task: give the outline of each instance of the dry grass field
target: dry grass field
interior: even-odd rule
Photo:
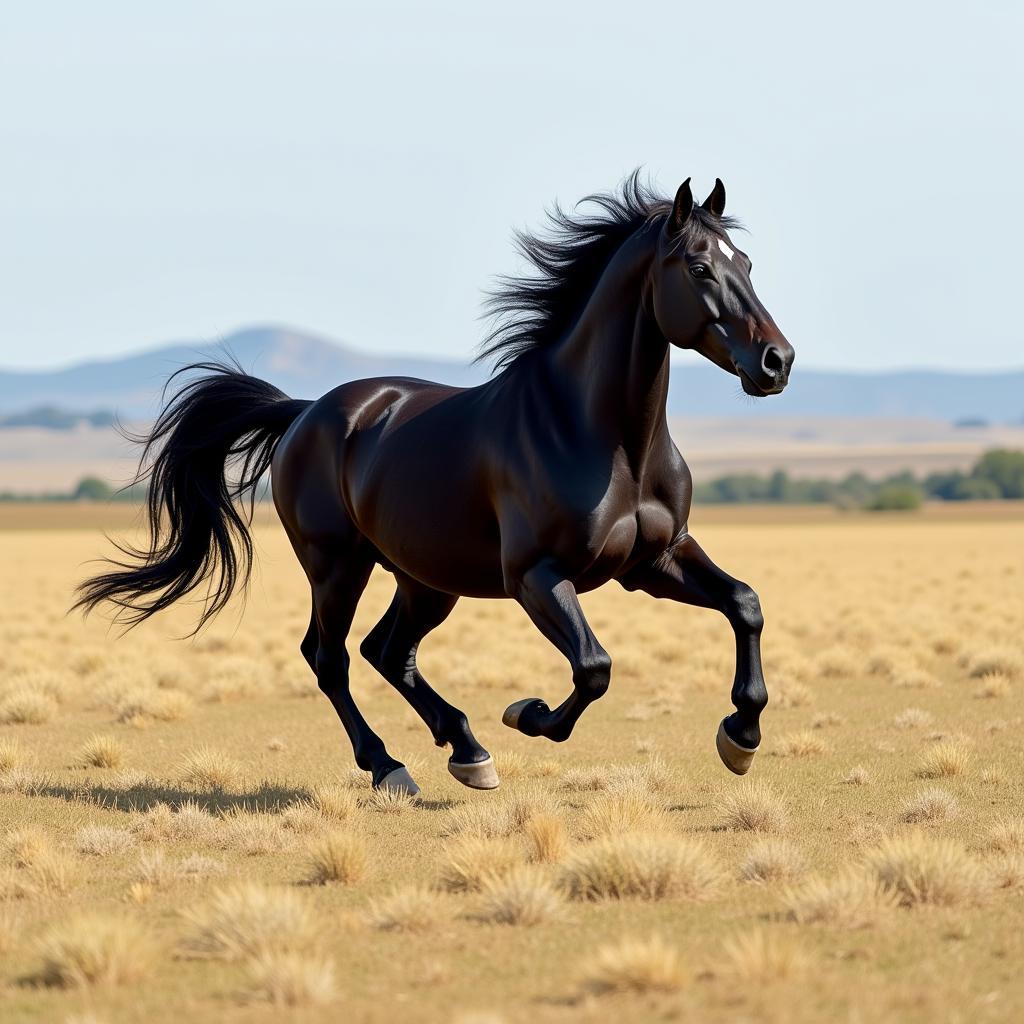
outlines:
[[[424,788],[420,801],[374,796],[353,761],[342,729],[297,652],[310,609],[305,583],[281,532],[269,522],[259,528],[260,568],[243,615],[225,616],[195,642],[169,639],[191,621],[187,607],[124,638],[63,613],[86,561],[107,549],[94,520],[68,507],[63,525],[22,510],[0,534],[0,1017],[2,1021],[448,1021],[452,1024],[578,1021],[928,1022],[1024,1020],[1024,517],[839,517],[694,514],[693,529],[718,562],[759,589],[767,620],[763,643],[772,702],[763,719],[765,741],[746,780],[728,775],[714,752],[714,730],[730,707],[732,635],[716,615],[606,588],[583,602],[615,664],[611,689],[561,747],[513,733],[499,723],[505,705],[522,696],[558,700],[569,688],[568,670],[513,603],[466,602],[421,648],[421,666],[440,692],[466,710],[481,741],[495,753],[504,783],[494,794],[461,789],[411,708],[355,655],[353,689],[367,717]],[[357,642],[390,600],[390,577],[373,579],[353,629]]]

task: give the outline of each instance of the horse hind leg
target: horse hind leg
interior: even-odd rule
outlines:
[[[370,727],[352,698],[349,682],[350,660],[345,643],[358,602],[365,588],[374,564],[372,553],[357,544],[342,551],[333,546],[302,551],[303,563],[311,580],[313,595],[313,611],[309,627],[301,645],[302,654],[316,674],[319,687],[331,702],[351,741],[357,766],[370,773],[374,788],[394,790],[414,795],[420,790],[404,765],[389,755],[382,740]]]
[[[442,698],[428,683],[420,672],[416,663],[418,645],[426,635],[446,619],[456,604],[458,598],[424,586],[399,574],[396,593],[388,610],[360,646],[361,654],[408,702],[429,728],[438,746],[451,745],[452,751],[448,764],[449,772],[462,784],[475,789],[494,789],[500,784],[492,757],[475,739],[465,714]]]

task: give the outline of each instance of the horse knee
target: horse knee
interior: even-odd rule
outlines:
[[[751,633],[759,633],[765,624],[758,596],[752,588],[744,583],[737,583],[730,594],[729,603],[729,616],[735,627]]]
[[[591,654],[581,660],[577,666],[573,676],[574,685],[579,692],[587,698],[588,702],[599,699],[607,692],[610,682],[612,662],[608,654],[602,650]]]

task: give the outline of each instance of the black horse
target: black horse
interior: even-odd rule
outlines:
[[[360,597],[376,564],[394,574],[398,586],[389,610],[360,645],[361,654],[413,705],[439,746],[452,745],[449,770],[462,783],[485,790],[499,785],[492,759],[474,738],[465,715],[433,691],[416,666],[418,643],[449,616],[459,597],[514,598],[570,663],[574,691],[555,709],[536,698],[518,701],[505,710],[504,723],[527,735],[565,741],[585,708],[609,688],[612,661],[587,623],[576,595],[615,580],[627,589],[719,610],[736,634],[735,712],[723,720],[717,733],[717,750],[731,771],[744,774],[760,741],[759,716],[767,701],[760,658],[761,610],[754,590],[718,569],[687,530],[692,479],[665,423],[671,346],[697,351],[739,379],[749,396],[777,395],[786,385],[795,353],[753,292],[750,259],[729,239],[723,184],[696,206],[687,179],[671,202],[650,192],[634,173],[617,193],[588,197],[598,209],[589,217],[553,210],[551,235],[517,239],[535,274],[504,281],[489,302],[497,324],[483,346],[501,370],[477,388],[458,388],[407,378],[364,379],[343,384],[315,402],[298,401],[229,365],[195,364],[145,440],[141,474],[149,477],[149,550],[121,549],[127,558],[82,585],[77,604],[88,609],[109,600],[130,625],[141,621],[204,584],[209,589],[199,626],[220,609],[251,570],[251,493],[269,467],[277,510],[312,588],[312,612],[301,650],[349,734],[358,766],[372,774],[373,785],[417,792],[416,784],[366,722],[350,695],[346,639]],[[248,494],[248,515],[233,502]],[[241,466],[229,481],[227,466]]]

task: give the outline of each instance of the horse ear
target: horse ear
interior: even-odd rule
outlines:
[[[668,234],[673,235],[679,233],[691,215],[693,207],[693,199],[690,184],[691,179],[687,178],[680,186],[675,197],[672,210],[667,222]]]
[[[712,191],[701,205],[706,210],[716,217],[721,217],[725,209],[726,193],[724,185],[720,179],[716,178],[716,182]]]

